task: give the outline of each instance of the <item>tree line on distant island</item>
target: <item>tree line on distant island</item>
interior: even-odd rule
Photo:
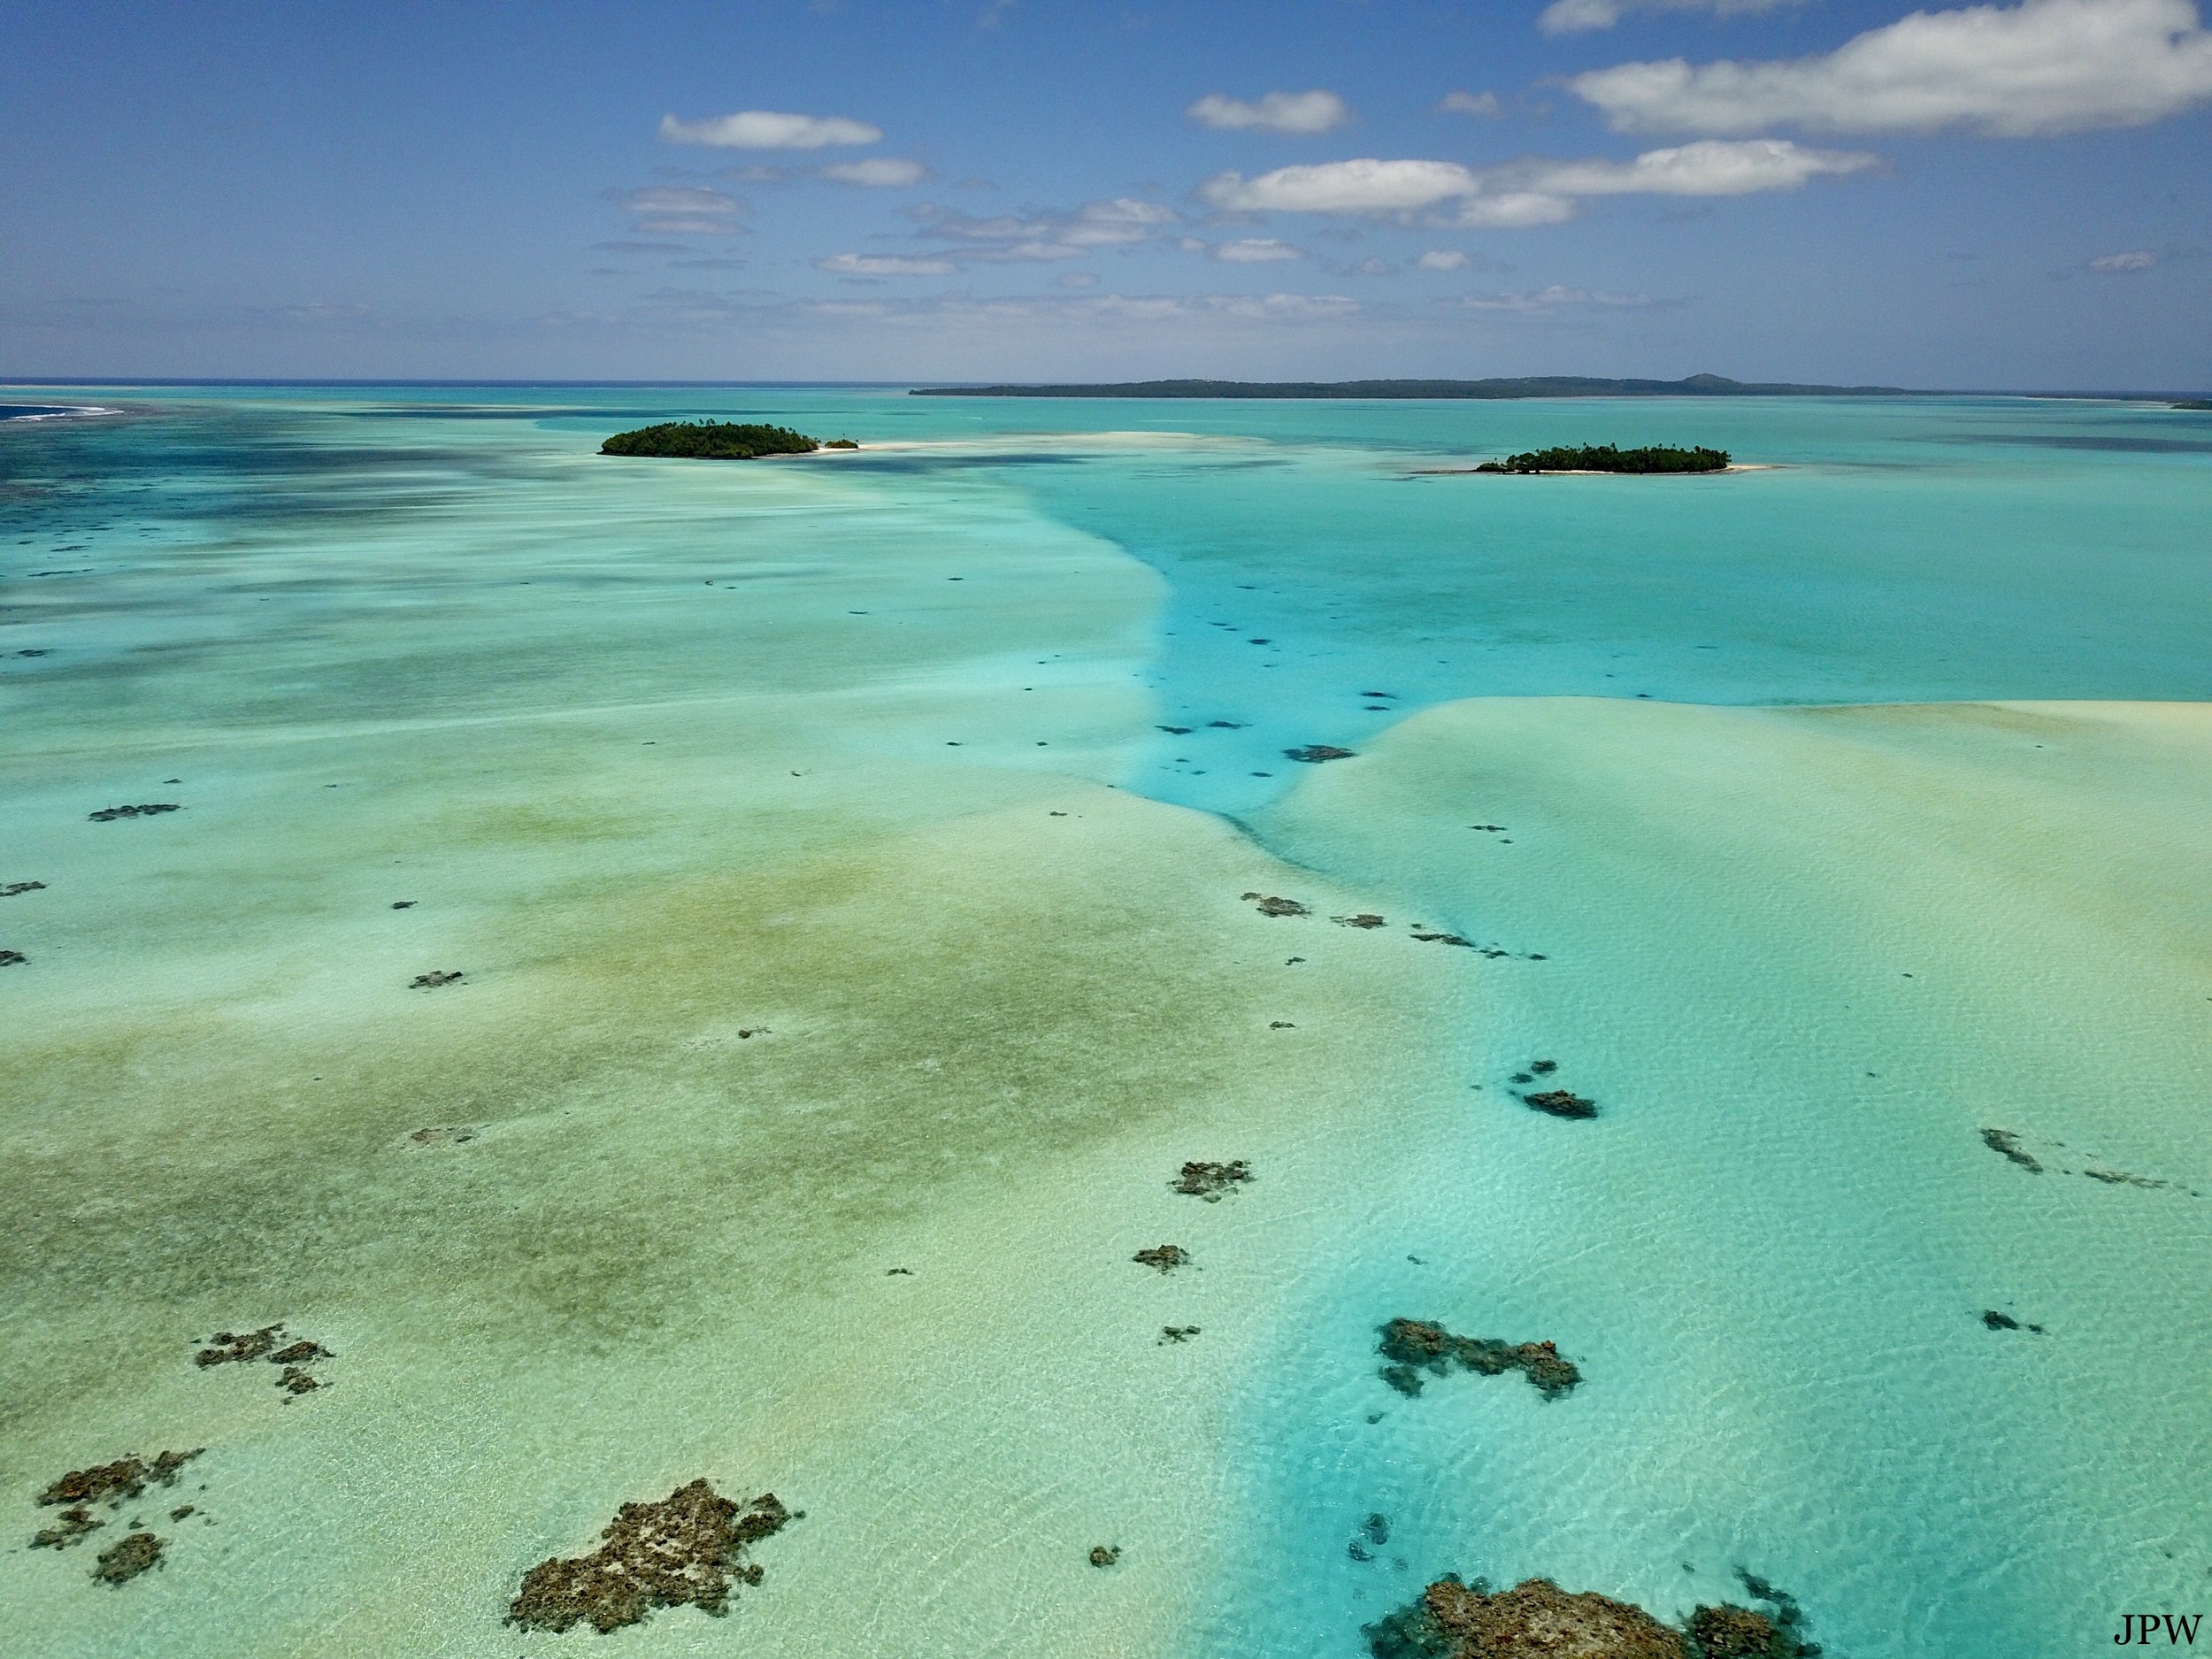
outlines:
[[[1724,471],[1731,465],[1731,452],[1705,447],[1651,446],[1625,449],[1609,443],[1601,446],[1559,447],[1510,455],[1503,461],[1486,462],[1474,470],[1480,472],[1528,474],[1553,472],[1586,472],[1623,473],[1701,473]]]
[[[750,459],[770,456],[812,453],[822,448],[852,449],[859,446],[849,439],[831,440],[826,444],[791,428],[769,424],[701,421],[661,423],[611,436],[603,442],[601,453],[608,455],[675,458]]]

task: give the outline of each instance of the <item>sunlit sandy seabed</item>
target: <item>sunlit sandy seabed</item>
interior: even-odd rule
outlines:
[[[1851,1658],[2094,1652],[2130,1612],[2212,1603],[2212,553],[2205,532],[2212,419],[2151,407],[2005,401],[1441,405],[994,404],[834,390],[100,388],[22,395],[123,414],[0,425],[0,944],[27,959],[0,970],[0,1651],[42,1655],[1359,1655],[1362,1628],[1440,1573],[1550,1577],[1678,1615],[1759,1573],[1800,1597],[1814,1637]],[[525,1569],[591,1547],[617,1507],[698,1477],[803,1509],[723,1620],[679,1607],[606,1639],[501,1624]],[[1441,1379],[1408,1400],[1377,1377],[1376,1326],[1402,1313],[1510,1340],[1555,1339],[1586,1380],[1550,1402],[1514,1377]],[[1705,480],[1412,478],[1415,468],[1561,441],[1714,442],[1782,470]],[[854,455],[732,466],[600,459],[606,432],[689,413],[741,413],[876,445]],[[30,1549],[42,1487],[70,1468],[202,1446],[203,1456],[73,1550]],[[199,1338],[277,1322],[336,1351],[296,1400],[266,1364],[194,1365]],[[134,1516],[170,1540],[162,1567],[118,1588],[89,1569]],[[1571,1123],[1526,1110],[1511,1076],[1540,1056],[1601,1115]],[[1240,1158],[1256,1179],[1215,1205],[1170,1190],[1183,1160]],[[1195,1263],[1164,1277],[1128,1258],[1172,1240]],[[1316,741],[1359,752],[1317,766],[1281,753]]]

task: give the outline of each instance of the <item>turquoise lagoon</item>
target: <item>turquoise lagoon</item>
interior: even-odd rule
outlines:
[[[0,1473],[19,1537],[0,1559],[0,1650],[43,1655],[543,1654],[597,1644],[500,1624],[521,1571],[695,1474],[805,1509],[724,1621],[675,1608],[606,1641],[641,1654],[1360,1655],[1360,1628],[1440,1573],[1550,1577],[1679,1614],[1757,1572],[1796,1594],[1832,1655],[2089,1653],[2130,1613],[2212,1602],[2207,1102],[2212,1095],[2212,418],[2143,404],[1986,398],[1412,404],[982,402],[856,388],[40,388],[121,415],[0,425],[0,881],[47,884],[0,901],[8,1064],[0,1092]],[[1586,1379],[1569,1398],[1463,1375],[1403,1399],[1376,1377],[1374,1327],[1396,1314],[1563,1348]],[[726,412],[860,440],[858,454],[732,466],[602,460],[597,438],[656,419]],[[187,1474],[73,1551],[27,1550],[41,1486],[70,1467],[204,1445]],[[1770,469],[1707,479],[1490,479],[1431,472],[1533,444],[1712,442]],[[256,1366],[195,1368],[196,1339],[278,1320],[335,1348],[322,1391],[289,1402]],[[91,1581],[90,1557],[137,1515],[170,1540],[162,1569],[118,1590]],[[1511,1077],[1539,1056],[1601,1109],[1587,1124],[1528,1111]],[[1257,1179],[1215,1206],[1168,1190],[1182,1159],[1237,1157]],[[1127,1257],[1173,1240],[1197,1263],[1164,1278]],[[109,805],[174,802],[175,814],[92,824]],[[1249,891],[1298,898],[1310,916],[1261,917]]]

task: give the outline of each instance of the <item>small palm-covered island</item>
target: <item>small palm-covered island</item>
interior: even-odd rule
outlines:
[[[1522,474],[1553,472],[1586,472],[1658,474],[1719,472],[1731,466],[1730,452],[1701,446],[1688,449],[1662,445],[1624,449],[1609,444],[1599,446],[1562,447],[1515,454],[1502,461],[1486,462],[1473,469],[1477,472]]]
[[[602,454],[629,457],[717,459],[753,459],[770,456],[810,454],[822,449],[855,449],[859,446],[849,439],[831,440],[826,444],[793,429],[768,424],[701,420],[662,423],[610,436],[602,445]]]

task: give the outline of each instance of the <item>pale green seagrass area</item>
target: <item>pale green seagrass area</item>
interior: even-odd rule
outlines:
[[[127,1507],[173,1540],[160,1571],[119,1590],[90,1581],[92,1548],[0,1554],[11,1650],[47,1655],[546,1652],[498,1622],[524,1567],[588,1547],[616,1506],[704,1473],[739,1495],[772,1488],[809,1517],[758,1552],[770,1578],[722,1623],[680,1609],[619,1638],[631,1652],[1171,1651],[1223,1532],[1219,1379],[1279,1314],[1286,1208],[1316,1202],[1314,1114],[1379,1110],[1406,1087],[1447,965],[1344,931],[1298,964],[1240,893],[1287,874],[1224,825],[1100,785],[1148,710],[1129,677],[1157,582],[1110,547],[1024,514],[991,487],[868,490],[814,470],[611,472],[560,439],[432,462],[370,510],[212,527],[87,599],[66,630],[112,654],[18,697],[6,791],[8,875],[46,880],[4,918],[31,960],[12,972],[0,1224],[10,1241],[0,1465],[22,1537],[47,1518],[29,1498],[65,1468],[204,1444],[180,1487]],[[266,1366],[194,1367],[195,1339],[276,1320],[335,1349],[323,1391],[288,1402]],[[1168,1190],[1189,1156],[1257,1158],[1279,1214],[1240,1245],[1232,1215]],[[1164,1282],[1129,1256],[1176,1237],[1207,1270]],[[179,813],[96,825],[93,809],[174,798]],[[1128,1564],[1102,1576],[1086,1552],[1119,1540]],[[1159,1345],[1168,1322],[1205,1326],[1205,1344]]]

